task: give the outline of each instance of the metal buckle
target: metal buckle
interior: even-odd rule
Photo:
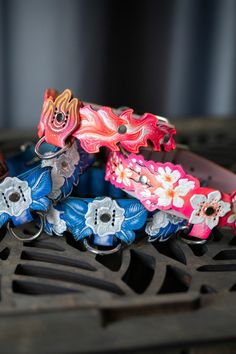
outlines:
[[[189,245],[201,245],[205,244],[208,240],[209,239],[198,239],[191,236],[192,237],[188,237],[188,235],[192,228],[192,224],[191,226],[188,226],[184,225],[179,229],[177,233],[177,237],[183,242]],[[184,233],[182,232],[186,230],[187,232]],[[185,236],[182,236],[183,235]]]
[[[90,252],[97,255],[106,255],[113,254],[117,252],[121,249],[122,243],[121,245],[121,241],[119,241],[118,245],[112,249],[108,250],[100,250],[95,248],[90,245],[86,237],[85,239],[84,237],[83,242],[83,243],[86,249]]]
[[[31,241],[37,239],[42,233],[44,229],[44,215],[41,213],[37,212],[38,217],[39,215],[40,221],[40,227],[39,231],[35,234],[28,238],[22,237],[19,236],[15,233],[14,228],[11,227],[11,224],[9,220],[7,223],[7,229],[10,234],[17,239],[21,241]]]
[[[164,117],[156,115],[155,115],[158,119],[158,123],[159,121],[162,125],[163,123],[166,124],[170,125],[170,123],[168,119]]]
[[[43,143],[46,142],[46,141],[45,137],[42,137],[37,143],[35,147],[35,152],[37,156],[41,159],[47,160],[52,159],[59,156],[65,152],[71,147],[72,143],[72,141],[68,142],[64,147],[54,153],[53,152],[51,153],[41,154],[40,152],[40,148]]]

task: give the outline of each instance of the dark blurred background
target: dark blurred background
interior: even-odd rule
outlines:
[[[84,100],[112,106],[129,106],[141,113],[146,111],[170,117],[203,117],[210,116],[219,117],[234,116],[236,111],[235,90],[236,66],[236,0],[147,0],[143,1],[73,0],[0,0],[0,127],[31,128],[35,127],[39,119],[43,98],[44,88],[54,87],[60,90],[71,88],[77,96]]]

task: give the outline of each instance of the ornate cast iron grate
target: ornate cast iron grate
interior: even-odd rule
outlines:
[[[235,353],[236,349],[235,327],[236,323],[236,238],[230,231],[224,230],[222,234],[216,230],[212,242],[207,245],[190,246],[174,238],[164,243],[147,244],[141,240],[142,234],[138,237],[137,242],[120,254],[103,257],[84,252],[82,245],[74,241],[68,233],[65,237],[49,237],[44,235],[37,241],[30,243],[20,243],[1,230],[0,235],[0,340],[2,353],[66,353],[93,352],[100,353],[113,352],[156,353],[157,349],[162,353],[194,354],[199,353]],[[230,147],[231,161],[227,153],[227,160],[219,161],[229,167],[235,161]],[[213,145],[209,145],[204,152],[213,154]],[[203,150],[202,143],[198,150]]]

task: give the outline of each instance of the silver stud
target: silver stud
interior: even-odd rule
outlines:
[[[139,182],[142,184],[146,184],[148,180],[148,179],[145,175],[141,175],[139,179]]]

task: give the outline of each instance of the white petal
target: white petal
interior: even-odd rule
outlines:
[[[165,168],[166,174],[170,175],[168,174],[171,174],[171,170],[169,166],[168,166]]]
[[[128,178],[129,177],[132,175],[132,171],[129,169],[127,167],[124,171],[124,172]]]
[[[234,223],[236,220],[236,214],[233,214],[229,216],[227,220],[228,223]]]
[[[177,196],[174,196],[173,200],[173,204],[174,206],[179,208],[183,207],[184,203],[184,200],[183,199],[176,195]]]
[[[154,193],[160,197],[166,197],[166,190],[160,187],[157,188],[157,189],[153,191]]]
[[[126,186],[130,186],[131,182],[130,184],[130,180],[126,177],[123,178],[123,182]]]
[[[161,206],[169,206],[171,204],[172,198],[166,196],[164,197],[160,197],[158,200],[158,205]]]
[[[218,215],[222,217],[223,216],[228,212],[232,209],[231,208],[230,203],[222,201],[220,201],[219,204],[221,207],[218,213]]]
[[[206,220],[205,221],[207,226],[211,229],[213,229],[216,225],[217,227],[217,225],[219,221],[219,217],[217,216],[213,217],[215,218],[211,217],[206,217]]]
[[[122,183],[122,180],[120,176],[118,176],[116,180],[117,181],[115,182]]]
[[[178,181],[180,177],[180,172],[178,170],[174,170],[171,174],[172,182],[174,183]]]
[[[189,221],[190,224],[198,224],[203,222],[204,221],[204,217],[199,215],[197,215],[197,211],[195,210],[194,210],[191,215]]]
[[[158,167],[158,170],[157,170],[159,174],[163,176],[164,174],[165,176],[165,172],[163,167]]]
[[[218,191],[212,191],[214,192],[210,192],[208,195],[208,198],[207,199],[210,204],[212,201],[220,201],[221,197],[221,193]]]
[[[199,210],[200,206],[200,204],[206,202],[206,196],[201,194],[195,194],[197,195],[193,195],[190,199],[190,203],[193,208],[197,210]]]
[[[110,223],[99,223],[98,227],[97,228],[96,232],[98,235],[99,236],[105,236],[109,235],[113,233],[113,230]]]

